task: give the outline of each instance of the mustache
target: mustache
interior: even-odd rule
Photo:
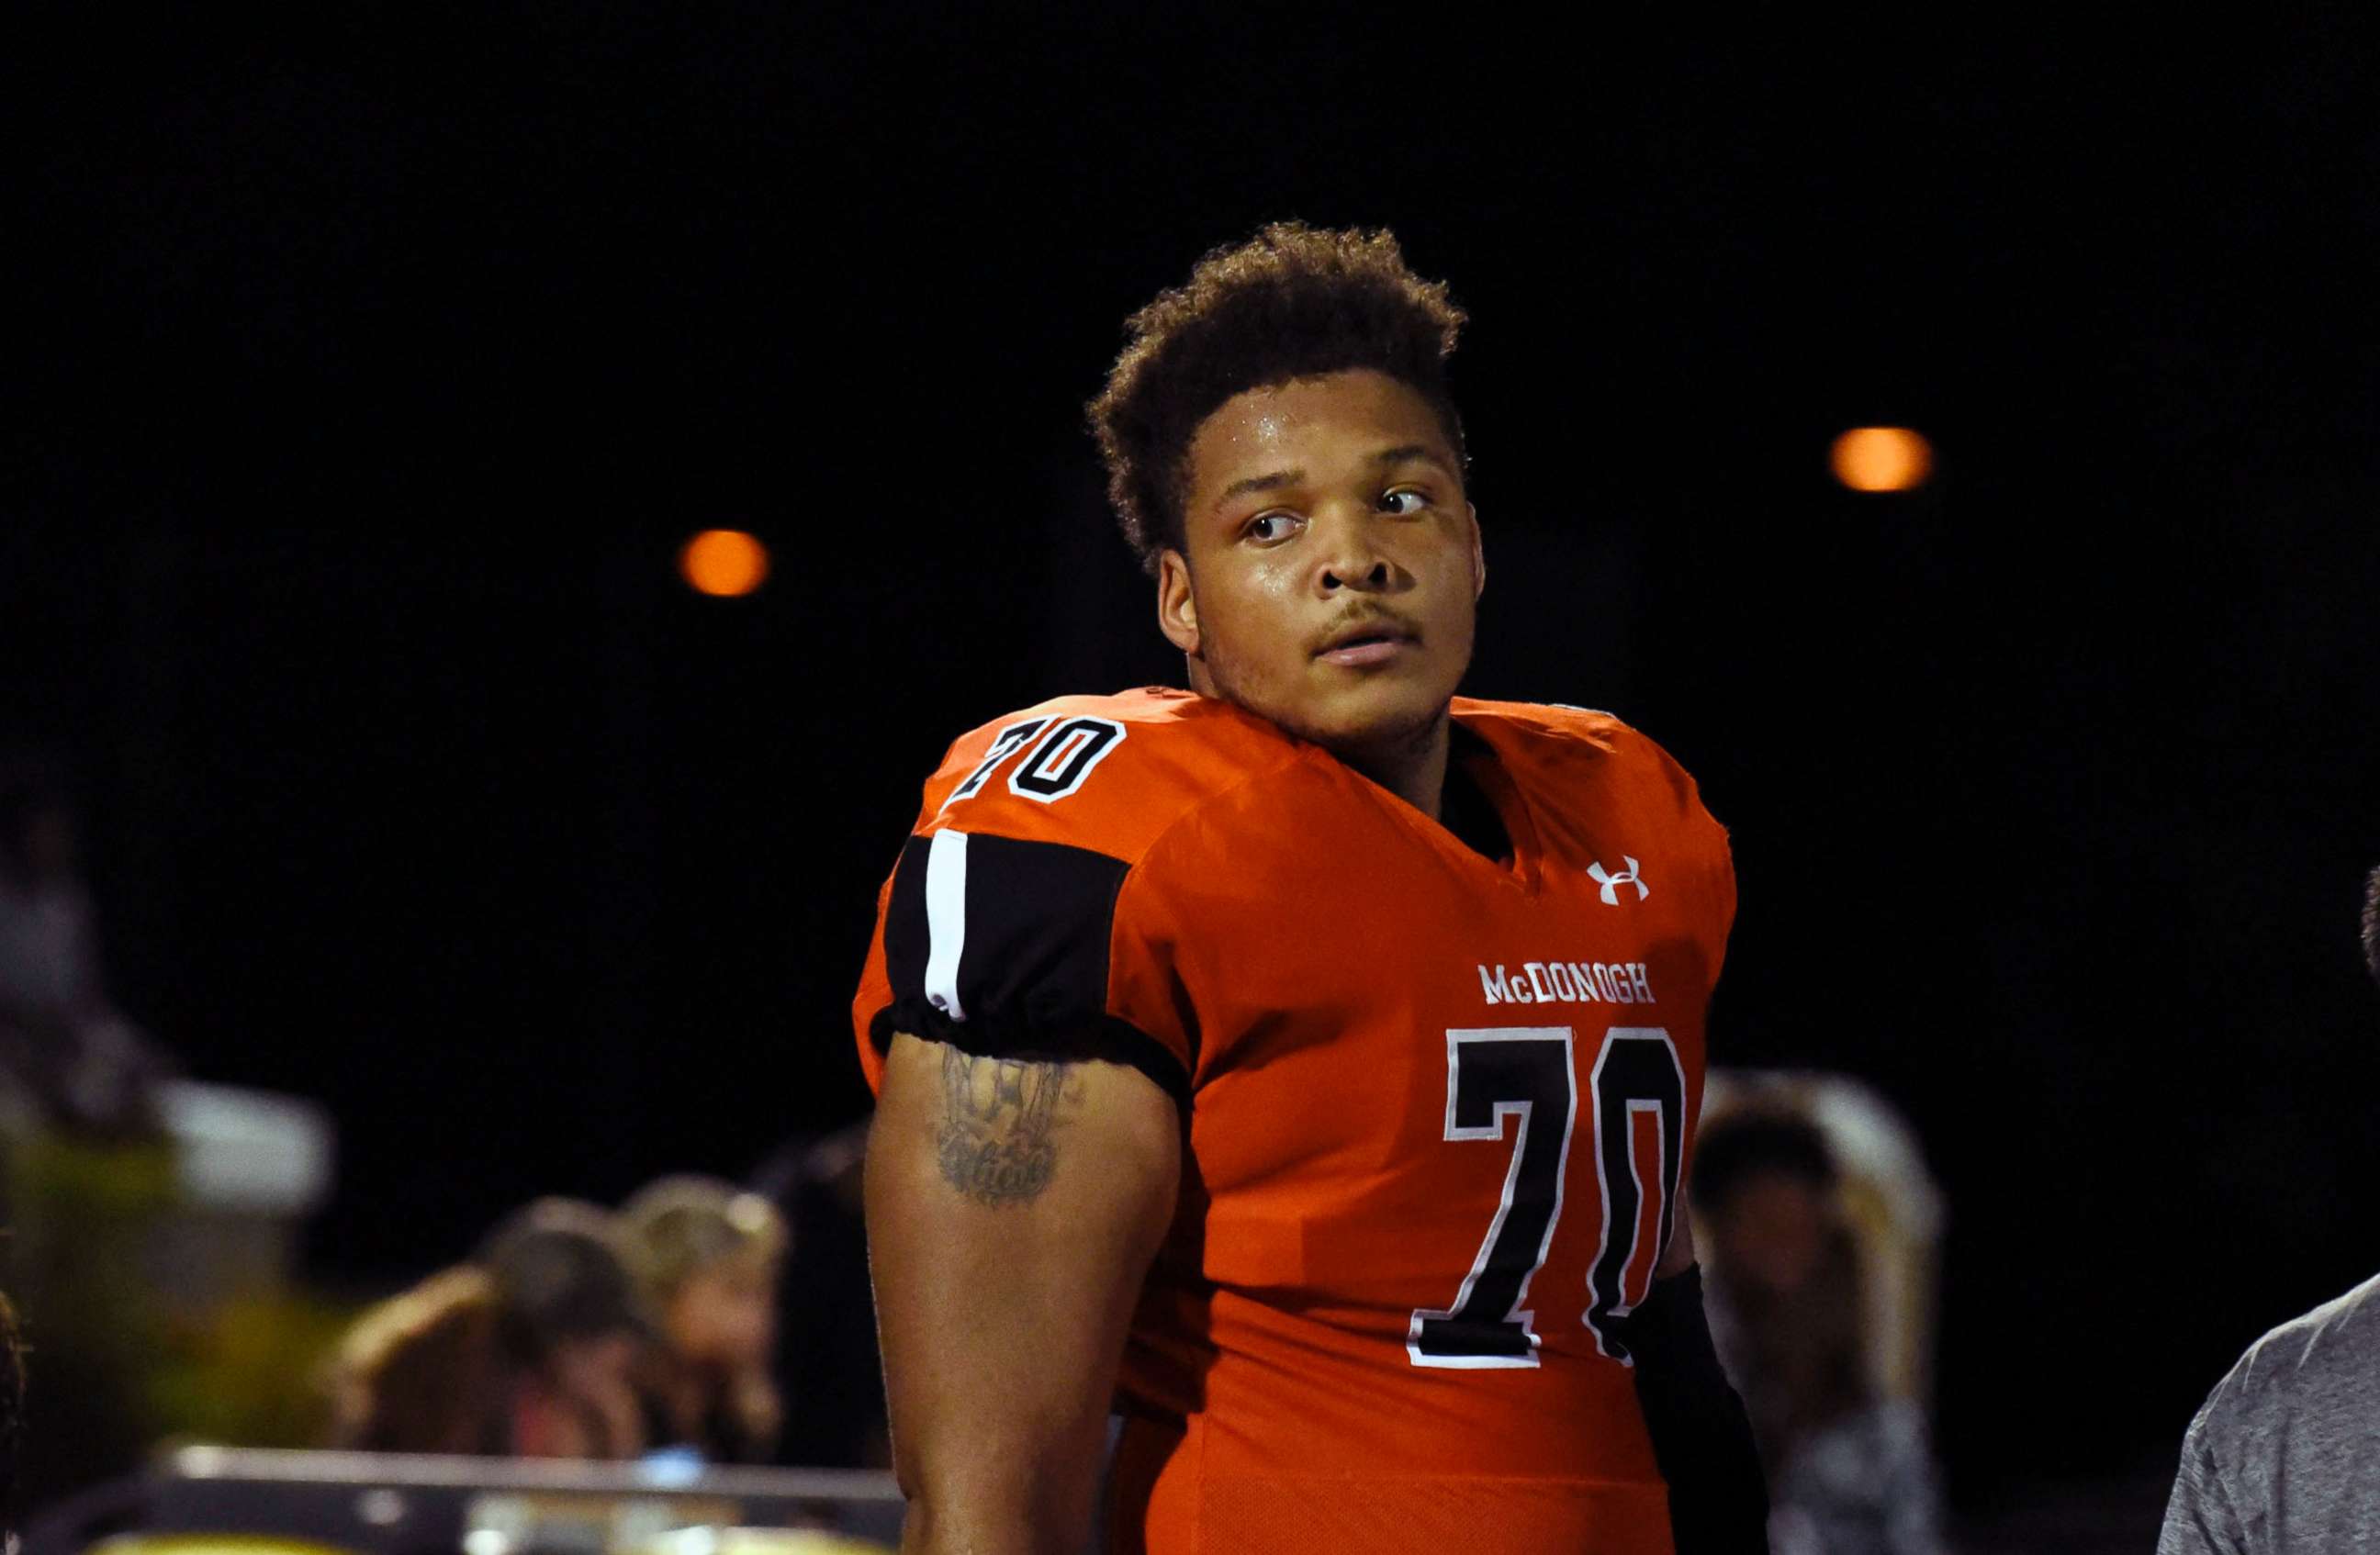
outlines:
[[[1395,610],[1375,603],[1367,603],[1342,613],[1312,640],[1311,651],[1318,654],[1351,636],[1372,634],[1391,634],[1419,640],[1422,634],[1419,623]]]

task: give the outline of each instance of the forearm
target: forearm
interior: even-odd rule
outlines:
[[[1087,1492],[1078,1509],[1050,1500],[1030,1507],[1003,1493],[985,1493],[987,1488],[938,1494],[905,1491],[909,1497],[900,1544],[901,1555],[1081,1555],[1091,1517]]]
[[[1674,1542],[1679,1555],[1745,1555],[1767,1550],[1767,1500],[1765,1479],[1746,1412],[1718,1360],[1704,1309],[1699,1267],[1656,1280],[1647,1299],[1630,1315],[1626,1334],[1634,1367],[1637,1392],[1658,1466],[1669,1484]]]

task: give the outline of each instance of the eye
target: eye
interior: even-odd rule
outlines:
[[[1270,543],[1288,537],[1298,520],[1294,514],[1279,512],[1270,512],[1257,515],[1248,523],[1244,532],[1247,537],[1261,543]]]
[[[1416,488],[1399,488],[1385,493],[1380,500],[1381,506],[1401,516],[1415,513],[1431,503],[1427,492]]]

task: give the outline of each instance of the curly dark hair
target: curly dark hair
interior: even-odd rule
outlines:
[[[1377,369],[1414,388],[1438,414],[1458,457],[1468,461],[1462,427],[1447,384],[1447,362],[1467,316],[1451,302],[1444,283],[1423,281],[1408,268],[1395,238],[1389,231],[1325,230],[1289,221],[1268,225],[1244,245],[1214,248],[1198,262],[1186,284],[1162,293],[1126,322],[1130,337],[1099,396],[1086,407],[1109,474],[1109,493],[1126,540],[1152,573],[1160,549],[1183,547],[1187,452],[1199,425],[1228,400],[1249,390],[1353,368]]]

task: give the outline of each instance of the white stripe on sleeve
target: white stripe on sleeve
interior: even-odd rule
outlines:
[[[965,1019],[958,991],[958,976],[965,933],[966,857],[967,834],[946,828],[932,834],[925,885],[929,951],[924,974],[924,990],[929,1000],[954,1022]]]

